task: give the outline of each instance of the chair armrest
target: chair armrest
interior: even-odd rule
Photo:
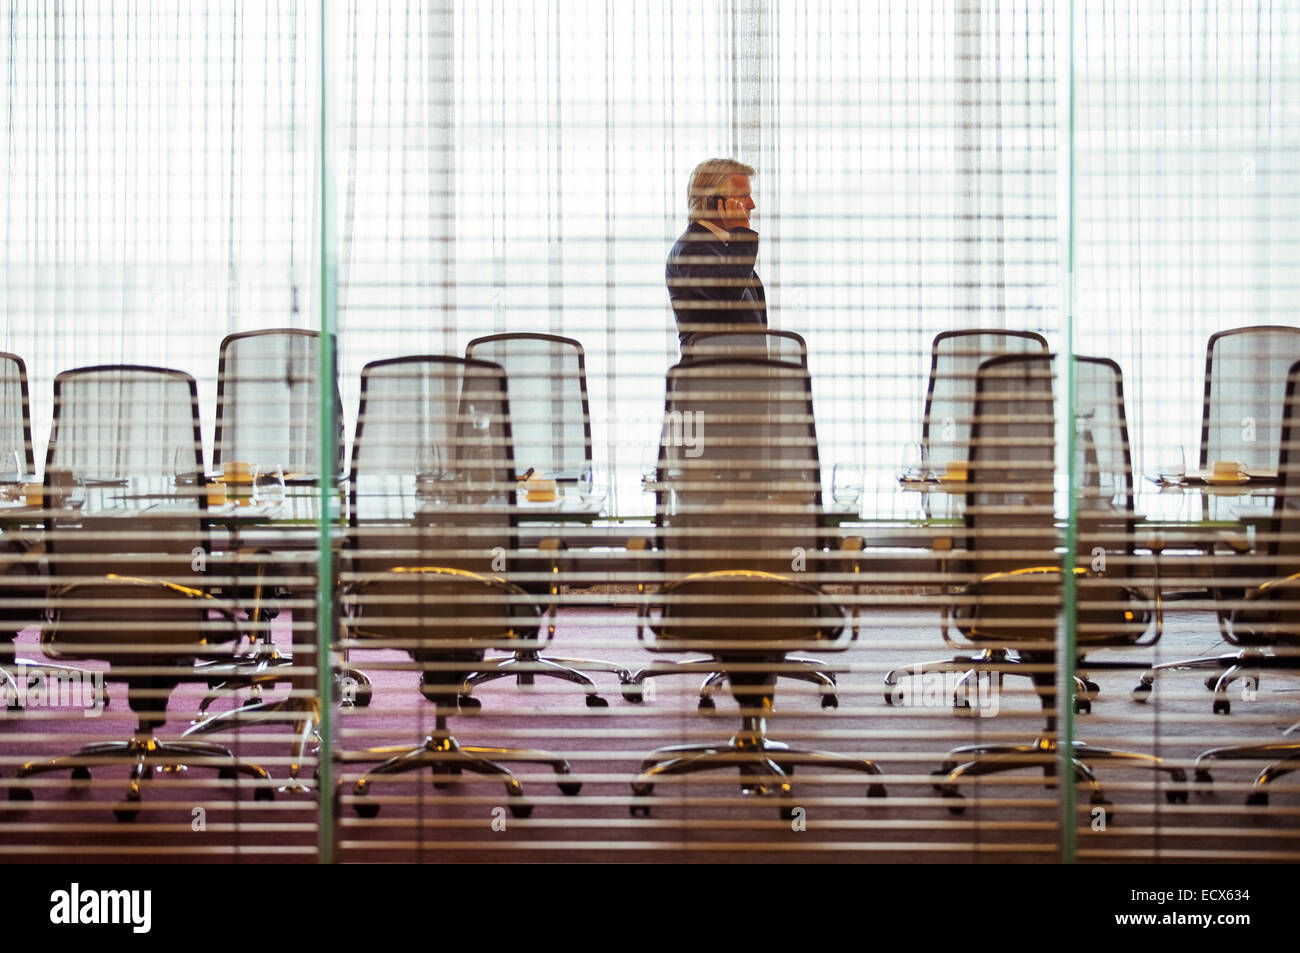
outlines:
[[[546,618],[547,636],[544,644],[549,645],[554,638],[556,614],[561,582],[561,553],[568,548],[560,537],[548,537],[541,540],[538,546],[539,552],[548,554],[548,592],[550,596],[544,614]]]
[[[657,589],[656,596],[671,596],[682,588],[701,583],[757,582],[792,590],[815,597],[815,605],[822,606],[828,595],[817,585],[786,575],[759,570],[736,569],[694,572],[676,578]],[[841,632],[849,630],[848,637],[818,640],[816,645],[807,646],[807,650],[831,652],[845,650],[856,637],[855,617],[838,603],[831,603],[838,614],[836,630]],[[657,640],[644,639],[641,627],[659,603],[652,604],[647,600],[644,618],[638,621],[638,636],[651,651],[691,651],[708,652],[712,649],[675,647],[663,649],[657,647]],[[801,646],[792,651],[805,650]],[[777,622],[783,626],[789,623]]]
[[[996,572],[966,584],[960,588],[958,595],[974,596],[991,582],[1015,576],[1038,575],[1062,575],[1061,567],[1048,565]],[[1157,566],[1154,607],[1155,623],[1153,639],[1144,641],[1140,638],[1128,641],[1114,643],[1125,647],[1140,648],[1153,646],[1162,633],[1162,607]],[[1130,586],[1116,583],[1114,588],[1123,593],[1132,601],[1143,603],[1150,601],[1145,594]],[[945,640],[955,648],[963,649],[983,644],[973,639],[966,644],[955,641],[949,636],[945,620]],[[1105,578],[1087,567],[1075,567],[1074,572],[1075,577]],[[1081,652],[1094,646],[1089,643],[1075,647]],[[959,607],[953,614],[956,620],[964,617]],[[1127,614],[1128,610],[1115,609]],[[1078,600],[1076,600],[1076,613],[1078,608]]]
[[[1226,639],[1233,645],[1259,645],[1259,640],[1241,640],[1235,632],[1238,614],[1250,610],[1249,604],[1262,600],[1276,598],[1282,593],[1289,593],[1289,600],[1296,604],[1295,615],[1300,619],[1300,571],[1270,580],[1246,592],[1242,598],[1242,602],[1248,604],[1240,606],[1228,613],[1219,613],[1228,616],[1227,624],[1222,626]]]
[[[850,536],[843,539],[839,550],[843,557],[849,560],[853,577],[852,588],[854,598],[851,604],[849,613],[851,633],[850,641],[856,641],[859,633],[858,613],[858,597],[862,595],[861,563],[858,557],[865,549],[865,541],[863,537],[857,536]]]
[[[629,554],[640,554],[635,557],[636,564],[634,571],[637,580],[636,584],[637,604],[637,622],[636,633],[639,642],[645,642],[645,628],[650,606],[648,599],[648,587],[645,578],[648,574],[648,559],[645,555],[649,550],[648,541],[640,536],[627,539],[626,548]]]
[[[519,586],[499,576],[493,576],[454,567],[430,566],[394,566],[386,571],[356,574],[340,587],[342,594],[353,595],[363,593],[368,586],[390,581],[393,574],[427,575],[457,582],[476,582],[510,596],[519,597],[519,601],[536,605],[535,597]],[[546,612],[539,613],[539,631],[541,627],[540,619],[546,619],[546,639],[520,640],[527,649],[541,649],[550,644],[555,632],[555,607],[553,602]]]
[[[58,620],[58,600],[70,598],[78,589],[107,584],[129,586],[166,592],[192,600],[202,600],[208,603],[204,608],[209,612],[215,612],[231,625],[233,632],[230,641],[237,642],[243,636],[239,619],[234,610],[202,589],[156,579],[127,576],[116,573],[108,573],[95,581],[85,580],[56,587],[49,591],[46,618],[55,625],[42,629],[41,637],[42,651],[52,658],[62,657],[57,647],[51,643]],[[204,638],[198,645],[210,644],[211,640]]]

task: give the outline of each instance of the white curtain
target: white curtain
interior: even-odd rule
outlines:
[[[770,324],[807,336],[825,458],[863,463],[883,500],[903,443],[918,439],[929,343],[936,331],[955,326],[1056,328],[1058,286],[1056,21],[1036,4],[933,3],[919,13],[887,3],[665,2],[658,0],[466,0],[346,8],[351,51],[341,65],[344,133],[335,133],[331,160],[347,219],[341,223],[341,346],[350,375],[367,359],[424,349],[457,353],[475,335],[507,330],[545,331],[579,338],[587,350],[597,462],[614,470],[621,512],[649,508],[636,485],[641,461],[657,439],[664,372],[678,357],[663,275],[667,250],[686,224],[685,201],[689,171],[702,159],[727,154],[753,165],[761,248],[757,269],[767,288]]]
[[[1124,369],[1129,418],[1140,470],[1154,470],[1154,454],[1160,445],[1182,445],[1192,466],[1198,448],[1206,342],[1215,330],[1258,324],[1297,325],[1296,277],[1300,272],[1300,206],[1294,199],[1300,164],[1300,63],[1296,54],[1300,9],[1294,2],[1233,2],[1193,5],[1111,1],[1077,5],[1075,25],[1075,204],[1076,348],[1080,353],[1113,356]]]
[[[1073,64],[1056,4],[950,0],[914,5],[846,0],[401,0],[381,4],[334,0],[326,6],[327,135],[345,413],[354,412],[357,372],[367,360],[409,352],[460,353],[470,337],[499,330],[545,330],[577,337],[587,347],[597,462],[615,471],[619,511],[649,510],[635,482],[658,427],[664,372],[678,353],[662,272],[668,248],[684,226],[687,176],[700,159],[730,154],[752,165],[770,324],[808,337],[825,464],[846,459],[867,468],[868,511],[888,511],[901,445],[918,439],[929,343],[944,328],[1003,327],[1043,331],[1060,351],[1067,158],[1074,162],[1076,349],[1122,362],[1139,449],[1174,439],[1193,447],[1205,338],[1215,329],[1251,323],[1292,323],[1297,250],[1297,4],[1261,0],[1189,7],[1111,1],[1076,5]],[[205,419],[211,419],[218,340],[233,330],[318,322],[318,10],[302,0],[35,4],[12,0],[0,11],[0,52],[5,64],[0,346],[25,356],[32,371],[38,444],[49,422],[49,380],[64,367],[119,360],[181,367],[201,379]],[[1064,116],[1069,70],[1077,83],[1072,156]]]
[[[307,73],[306,6],[298,0],[196,4],[181,0],[128,4],[114,2],[36,3],[11,0],[0,13],[0,55],[4,60],[4,148],[0,160],[3,235],[0,239],[0,347],[23,356],[29,367],[38,466],[48,431],[52,377],[64,368],[101,363],[153,364],[184,369],[199,379],[208,440],[211,434],[219,341],[228,332],[266,326],[312,326],[308,303],[314,151],[306,102],[315,80]]]

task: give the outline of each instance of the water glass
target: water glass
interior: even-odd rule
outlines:
[[[252,505],[276,507],[283,503],[285,496],[285,480],[282,466],[278,464],[257,464],[252,469]]]
[[[837,506],[849,508],[858,502],[862,494],[863,484],[861,469],[855,464],[847,463],[837,463],[833,468],[832,489],[832,498]]]

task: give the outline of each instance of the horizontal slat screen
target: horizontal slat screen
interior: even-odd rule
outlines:
[[[0,767],[0,854],[11,860],[958,862],[1295,861],[1297,584],[1300,328],[1294,313],[1297,260],[1295,4],[1258,2],[1160,11],[1141,4],[936,3],[439,0],[279,3],[10,5],[0,18],[6,73],[3,323],[0,335]]]

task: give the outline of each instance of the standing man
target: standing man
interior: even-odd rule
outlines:
[[[672,248],[666,264],[666,281],[682,346],[695,331],[730,329],[762,330],[767,326],[764,288],[754,269],[758,248],[758,233],[750,228],[750,214],[756,207],[751,195],[750,178],[756,170],[733,159],[716,158],[701,163],[692,172],[688,194],[689,226]]]

